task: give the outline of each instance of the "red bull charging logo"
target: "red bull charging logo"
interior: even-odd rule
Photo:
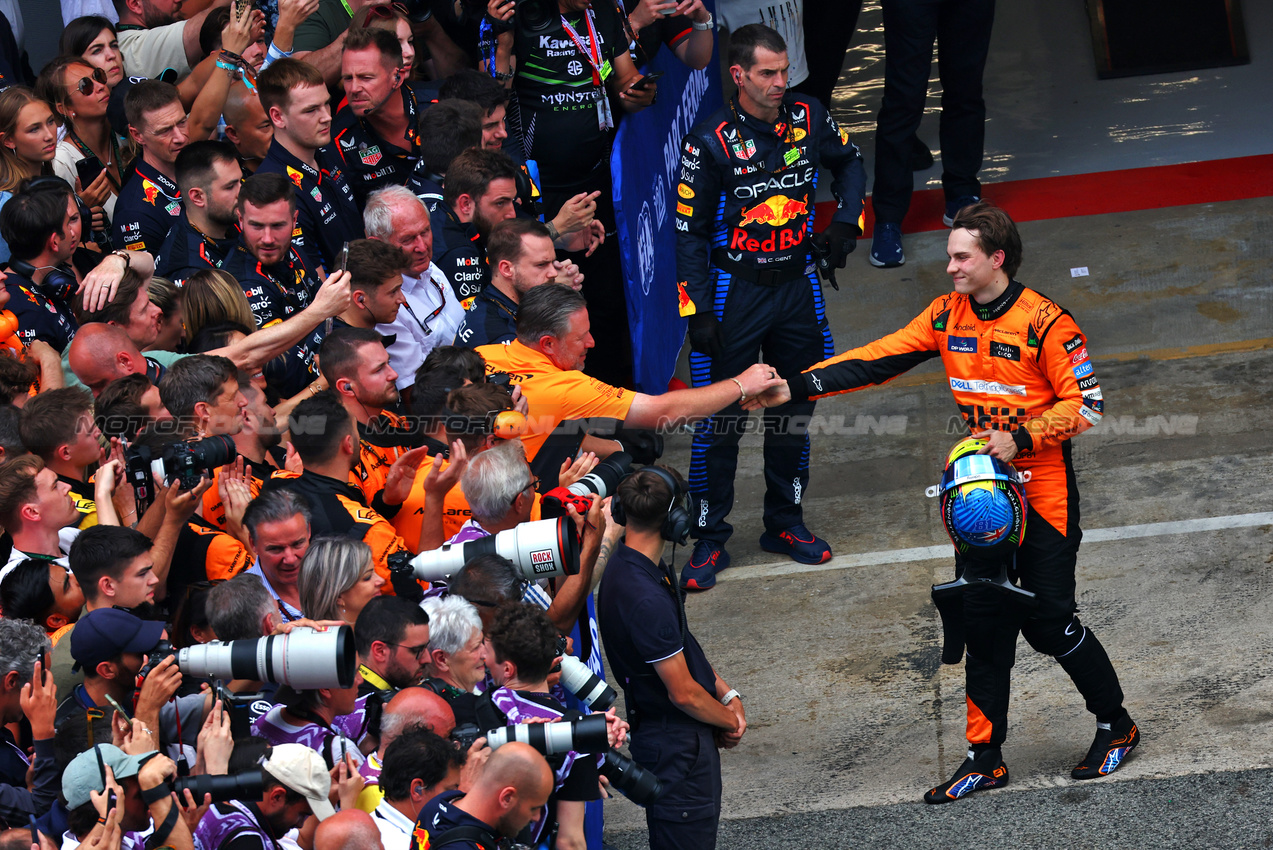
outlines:
[[[751,207],[741,209],[740,227],[752,224],[765,224],[779,227],[796,218],[809,214],[807,201],[796,200],[783,195],[775,195]]]

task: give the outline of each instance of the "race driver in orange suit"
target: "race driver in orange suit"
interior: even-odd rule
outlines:
[[[787,51],[781,36],[768,27],[753,23],[732,32],[729,48],[730,71],[739,89],[737,96],[684,136],[676,205],[679,314],[689,319],[691,377],[697,387],[730,377],[758,360],[758,352],[782,374],[795,373],[830,355],[834,350],[813,258],[815,250],[831,267],[842,268],[861,231],[865,174],[860,153],[817,100],[787,92]],[[733,530],[726,519],[732,507],[739,438],[748,417],[733,405],[697,425],[688,480],[697,543],[681,575],[682,587],[706,591],[730,561],[725,546]],[[831,558],[830,547],[804,527],[801,502],[808,485],[809,440],[806,425],[815,405],[802,398],[764,416],[764,465],[766,486],[761,547],[813,565]],[[814,203],[819,166],[829,171],[839,207],[825,231],[813,235]]]
[[[1013,566],[1022,587],[1036,594],[1037,607],[1023,609],[992,589],[964,590],[964,610],[968,756],[951,779],[924,795],[927,803],[951,802],[973,791],[1006,785],[1009,777],[999,749],[1006,737],[1010,677],[1018,631],[1037,652],[1054,656],[1075,684],[1098,723],[1091,749],[1070,774],[1075,779],[1094,779],[1112,773],[1139,741],[1139,730],[1123,706],[1123,694],[1113,666],[1096,636],[1079,622],[1075,594],[1075,564],[1080,540],[1079,501],[1069,439],[1101,420],[1103,399],[1084,336],[1071,315],[1056,303],[1012,279],[1020,264],[1021,242],[1014,223],[1002,210],[984,201],[960,210],[948,240],[948,267],[956,291],[938,298],[906,327],[879,340],[824,361],[752,400],[753,407],[784,403],[791,399],[820,397],[881,384],[934,357],[940,357],[958,407],[974,436],[989,441],[984,451],[1029,473],[1026,529]]]

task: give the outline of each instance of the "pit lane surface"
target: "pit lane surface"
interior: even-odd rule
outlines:
[[[742,746],[724,754],[724,819],[719,846],[945,846],[984,838],[1015,846],[1264,846],[1273,839],[1267,810],[1273,787],[1273,683],[1268,680],[1273,547],[1270,438],[1273,372],[1272,198],[1023,224],[1025,260],[1018,278],[1069,308],[1086,334],[1107,405],[1103,423],[1073,441],[1086,540],[1079,554],[1079,616],[1102,640],[1121,675],[1127,706],[1142,728],[1143,743],[1119,772],[1107,780],[1078,784],[1067,775],[1091,741],[1095,724],[1060,667],[1019,643],[1006,755],[1011,785],[946,807],[925,807],[919,795],[947,777],[964,756],[963,669],[939,665],[940,627],[927,591],[952,575],[935,502],[922,493],[939,475],[941,458],[960,430],[955,409],[936,364],[927,364],[892,384],[819,402],[823,432],[815,434],[806,504],[807,525],[830,541],[837,559],[809,573],[757,548],[763,484],[759,437],[743,437],[729,570],[714,590],[688,600],[689,623],[719,672],[744,695],[750,727]],[[867,267],[864,240],[827,304],[838,351],[899,328],[949,285],[944,272],[944,231],[907,237],[907,265],[886,272]],[[619,848],[645,847],[643,811],[620,798],[607,806],[607,838]],[[668,462],[687,469],[689,440],[678,436],[669,442]],[[1161,523],[1150,535],[1129,537],[1127,528]]]

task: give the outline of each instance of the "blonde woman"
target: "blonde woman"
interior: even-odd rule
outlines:
[[[379,594],[385,582],[374,570],[371,550],[364,542],[346,537],[318,537],[312,540],[301,564],[297,582],[302,610],[307,618],[315,620],[342,620],[352,626],[366,603]]]
[[[50,106],[29,87],[16,84],[0,92],[0,208],[8,201],[24,179],[45,174],[52,175],[51,165],[57,146],[57,122]],[[0,262],[6,262],[11,258],[7,243],[0,237]]]
[[[405,79],[415,79],[414,70],[415,58],[414,37],[409,19],[399,6],[383,3],[363,7],[355,12],[348,29],[351,32],[358,29],[374,28],[387,30],[396,34],[401,46],[403,58],[402,68],[405,74]]]

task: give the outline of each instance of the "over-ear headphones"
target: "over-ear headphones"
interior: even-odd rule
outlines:
[[[672,493],[672,497],[667,508],[665,517],[659,529],[662,538],[676,545],[683,545],[687,543],[691,525],[691,519],[686,503],[686,494],[677,480],[666,470],[657,466],[647,466],[635,474],[639,475],[648,472],[655,474],[668,486]],[[611,502],[611,516],[617,524],[627,526],[627,519],[621,498],[615,497]]]
[[[73,272],[62,266],[48,270],[44,278],[36,288],[41,294],[69,307],[79,285]],[[34,281],[36,270],[31,264],[20,260],[11,260],[9,266],[12,271],[19,275]]]

